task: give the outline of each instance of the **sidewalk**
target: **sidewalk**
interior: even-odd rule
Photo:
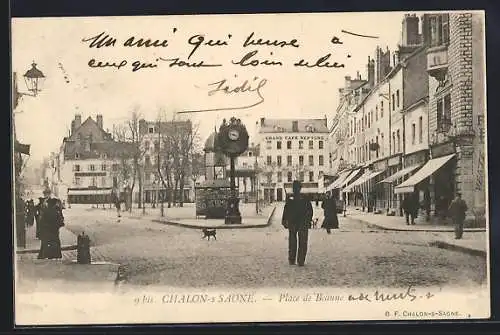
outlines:
[[[399,216],[388,216],[384,214],[376,214],[364,212],[353,208],[347,208],[346,216],[352,219],[362,221],[368,224],[376,227],[380,229],[396,231],[410,231],[433,232],[454,232],[454,227],[450,225],[441,225],[431,222],[427,222],[421,218],[417,218],[414,225],[406,225],[405,217]],[[464,228],[464,232],[485,232],[486,228]]]
[[[40,240],[36,239],[36,230],[35,225],[27,228],[26,233],[26,248],[16,248],[16,254],[38,253],[40,248]],[[76,248],[77,239],[76,235],[63,226],[59,231],[59,234],[61,242],[61,248],[64,252],[64,250],[75,250]]]
[[[382,214],[373,214],[354,209],[348,209],[347,213],[347,217],[351,219],[363,222],[370,226],[385,230],[392,231],[422,232],[433,233],[429,245],[435,247],[467,253],[472,255],[486,257],[487,251],[487,243],[488,235],[485,228],[465,228],[463,238],[458,240],[454,238],[454,227],[447,225],[438,225],[427,222],[424,220],[418,220],[415,225],[406,225],[405,217],[397,216],[389,216]]]

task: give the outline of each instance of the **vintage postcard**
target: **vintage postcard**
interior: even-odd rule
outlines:
[[[104,17],[12,18],[12,94],[15,237],[15,320],[17,325],[325,321],[482,319],[490,316],[486,99],[485,19],[484,11],[384,12]]]

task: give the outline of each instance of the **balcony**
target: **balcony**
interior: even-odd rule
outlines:
[[[448,45],[442,45],[434,47],[427,49],[427,70],[428,74],[437,80],[437,81],[442,82],[445,80],[448,69]]]

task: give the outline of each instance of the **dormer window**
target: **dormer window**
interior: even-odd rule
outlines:
[[[153,128],[155,127],[149,127],[149,133],[152,134],[153,134],[155,129]]]
[[[310,124],[306,126],[306,131],[309,132],[314,132],[315,130],[314,126]]]

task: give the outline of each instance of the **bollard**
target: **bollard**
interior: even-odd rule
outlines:
[[[88,236],[83,232],[77,236],[77,263],[80,264],[91,264],[90,244],[90,240]]]

